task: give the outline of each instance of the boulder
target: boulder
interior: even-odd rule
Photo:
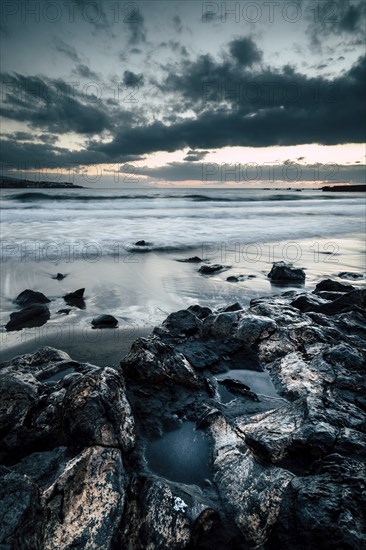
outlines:
[[[246,445],[244,437],[239,436],[222,415],[217,414],[208,419],[210,433],[214,442],[213,461],[214,479],[219,492],[223,507],[228,516],[232,518],[242,535],[242,542],[246,542],[249,548],[258,548],[263,546],[279,514],[282,496],[293,477],[291,473],[275,466],[263,464],[257,460]]]
[[[331,454],[323,461],[314,466],[314,472],[310,475],[303,477],[296,477],[289,483],[283,496],[278,519],[270,536],[268,548],[290,548],[296,550],[302,550],[313,548],[328,550],[332,549],[361,548],[366,545],[366,530],[364,512],[366,503],[365,499],[366,483],[366,471],[364,463],[342,457],[336,454]]]
[[[235,332],[239,318],[239,314],[235,311],[225,312],[217,314],[212,314],[205,318],[203,322],[202,329],[202,333],[204,337],[212,337],[220,339],[226,339],[233,336]]]
[[[304,283],[305,279],[305,271],[300,268],[295,268],[290,264],[289,265],[282,261],[273,263],[271,270],[268,274],[268,276],[271,280],[275,282]]]
[[[181,334],[190,335],[197,333],[201,324],[201,322],[195,314],[190,310],[180,310],[169,315],[166,319],[163,324],[170,332],[175,333]]]
[[[201,257],[195,256],[193,257],[192,257],[184,259],[178,259],[177,261],[185,263],[200,263],[204,261],[200,258]]]
[[[127,482],[127,476],[123,467],[120,451],[116,449],[99,447],[91,447],[85,449],[77,456],[68,463],[64,471],[44,493],[42,499],[47,520],[42,549],[47,550],[53,550],[57,548],[102,548],[108,550],[114,548],[113,543],[117,533],[125,502],[125,490]]]
[[[188,307],[188,310],[194,313],[199,319],[203,319],[205,318],[212,313],[212,311],[209,307],[201,306],[197,304]]]
[[[212,265],[204,265],[199,268],[199,273],[203,275],[212,275],[226,270],[229,269],[229,266],[224,266],[220,264],[214,264]]]
[[[317,312],[320,306],[328,302],[322,298],[313,295],[305,294],[304,295],[298,296],[295,300],[291,302],[291,306],[296,308],[302,312],[307,312],[312,311]]]
[[[356,289],[351,285],[345,284],[330,279],[326,279],[321,281],[321,282],[317,284],[314,292],[317,293],[320,291],[343,292],[349,292]]]
[[[135,443],[134,422],[129,403],[125,395],[123,379],[119,373],[109,367],[95,371],[78,378],[68,386],[63,402],[62,413],[65,432],[68,436],[70,445],[81,445],[85,446],[100,445],[120,448],[125,451],[131,450]]]
[[[353,280],[362,279],[364,278],[364,274],[363,273],[355,272],[342,272],[338,274],[338,278],[339,277],[343,279]]]
[[[345,294],[341,297],[333,301],[323,305],[319,307],[318,311],[327,315],[335,315],[339,313],[350,311],[354,309],[359,309],[365,311],[366,307],[366,289],[361,289],[359,290],[354,290]]]
[[[158,384],[167,383],[176,387],[180,386],[199,389],[202,384],[189,362],[182,354],[176,352],[173,346],[164,343],[155,338],[152,339],[140,338],[132,344],[130,352],[121,362],[121,368],[123,373],[127,380],[138,382],[144,384]]]
[[[31,481],[28,477],[12,471],[4,466],[0,466],[0,548],[6,550],[16,548],[28,550],[42,547],[42,511],[40,501],[40,492],[36,484]]]
[[[83,309],[85,308],[85,304],[84,297],[85,288],[82,288],[67,294],[63,296],[64,299],[67,304],[70,305],[78,307],[79,309]]]
[[[249,313],[245,313],[240,319],[237,328],[235,336],[239,340],[243,341],[246,345],[251,346],[255,344],[260,340],[266,338],[275,331],[277,327],[276,322],[271,319],[272,318],[257,315],[253,315]]]
[[[64,274],[58,273],[54,276],[51,277],[54,279],[60,281],[67,277],[67,274]]]
[[[100,315],[92,320],[91,323],[94,328],[114,328],[118,325],[118,321],[114,316],[106,314],[102,314],[104,315]]]
[[[24,307],[48,303],[52,301],[46,297],[43,293],[36,291],[31,290],[27,289],[20,293],[14,301],[18,305]]]
[[[50,312],[47,306],[43,305],[33,305],[25,308],[21,310],[10,314],[10,319],[5,326],[6,330],[9,331],[22,330],[20,329],[27,328],[38,327],[43,325],[49,320],[50,316]]]

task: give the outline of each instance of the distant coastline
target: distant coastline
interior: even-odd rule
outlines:
[[[24,179],[20,179],[4,177],[0,177],[0,188],[12,188],[16,189],[33,188],[65,188],[69,189],[84,188],[81,186],[66,182],[34,181]]]
[[[334,186],[325,186],[321,188],[322,191],[333,192],[366,192],[366,185],[336,185]]]

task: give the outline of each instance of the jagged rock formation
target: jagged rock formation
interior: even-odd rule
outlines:
[[[218,312],[197,306],[170,315],[148,338],[137,339],[128,355],[116,369],[75,362],[66,353],[49,348],[8,361],[0,367],[0,524],[0,547],[10,549],[93,548],[134,550],[215,548],[242,549],[341,549],[360,548],[366,544],[365,417],[366,291],[325,282],[312,293],[290,291],[280,296],[256,299],[244,310],[239,303]],[[158,473],[151,458],[152,449],[160,461]],[[243,381],[249,371],[252,383]]]

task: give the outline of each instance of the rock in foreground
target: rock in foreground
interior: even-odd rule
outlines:
[[[286,282],[303,283],[305,280],[305,273],[303,269],[293,267],[292,264],[287,264],[282,261],[278,262],[275,262],[272,267],[270,272],[268,273],[268,277],[275,282]]]
[[[48,347],[0,365],[0,494],[0,544],[7,548],[91,548],[138,550],[166,550],[226,548],[275,550],[286,548],[299,550],[360,548],[366,545],[365,507],[366,412],[365,387],[366,332],[365,291],[338,289],[330,301],[316,294],[292,291],[279,296],[254,299],[246,309],[239,304],[215,311],[196,305],[172,314],[149,337],[137,340],[119,367],[100,367],[74,361],[66,354]]]

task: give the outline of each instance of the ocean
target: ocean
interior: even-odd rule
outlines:
[[[311,288],[324,277],[337,277],[342,271],[365,273],[365,195],[361,193],[328,193],[317,190],[262,190],[207,188],[172,189],[168,188],[141,189],[49,189],[1,190],[1,255],[2,269],[0,318],[3,344],[6,350],[24,341],[43,340],[46,333],[56,332],[54,348],[60,338],[60,326],[64,332],[71,328],[88,331],[92,317],[101,313],[110,313],[118,318],[120,326],[137,334],[161,322],[169,313],[196,303],[216,308],[237,301],[245,306],[253,297],[285,291],[280,287],[274,287],[266,277],[273,262],[283,260],[306,269],[306,288]],[[32,329],[25,329],[19,333],[6,333],[4,327],[15,307],[12,301],[25,288],[41,291],[51,299],[51,319],[45,326]],[[56,313],[64,305],[62,295],[85,286],[85,310],[72,310],[67,316]],[[177,261],[197,255],[209,264],[220,263],[228,269],[209,277],[198,274],[199,265]],[[241,276],[239,282],[232,283],[225,280],[232,275]],[[61,282],[52,278],[59,272],[68,275]],[[148,244],[142,247],[134,244],[142,239]],[[363,278],[351,284],[363,285]]]

